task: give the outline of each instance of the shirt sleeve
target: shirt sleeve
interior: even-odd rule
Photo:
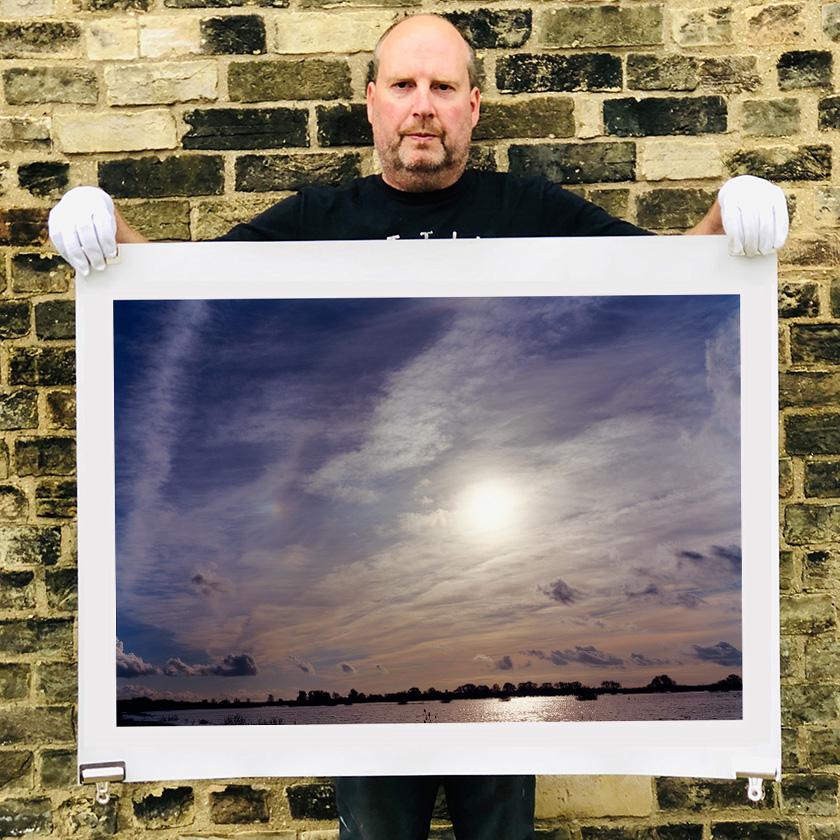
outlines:
[[[235,225],[229,232],[217,238],[216,241],[288,241],[301,239],[301,229],[302,199],[301,195],[297,194],[281,201],[264,211],[248,222]]]

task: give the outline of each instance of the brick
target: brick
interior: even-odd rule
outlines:
[[[39,339],[45,340],[56,339],[71,339],[75,337],[75,306],[73,300],[58,300],[40,303],[35,305],[35,317],[36,333]]]
[[[41,527],[33,526],[11,527],[6,526],[0,532],[0,557],[5,565],[24,565],[41,564],[47,566],[55,565],[59,561],[61,545],[61,530],[56,527]]]
[[[840,324],[799,324],[791,326],[791,356],[793,364],[814,364],[829,365],[840,364]]]
[[[20,664],[0,663],[0,699],[6,701],[26,698],[29,692],[30,674],[30,666],[26,664]],[[5,774],[5,767],[2,762],[4,753],[0,751],[0,787],[2,787]]]
[[[18,183],[20,187],[39,197],[55,196],[57,193],[61,193],[67,188],[69,180],[69,164],[56,161],[41,161],[20,165],[18,169]]]
[[[166,109],[149,110],[133,113],[58,113],[53,116],[53,131],[55,140],[59,148],[66,153],[85,153],[139,151],[158,149],[170,149],[178,146],[174,116]]]
[[[824,632],[836,626],[834,609],[830,595],[822,594],[786,596],[781,598],[781,613],[780,626],[782,634],[807,634],[812,635]],[[794,505],[789,505],[788,509],[806,506]]]
[[[54,818],[58,828],[56,835],[63,837],[69,837],[79,833],[83,837],[96,838],[96,840],[116,835],[118,831],[118,816],[120,805],[120,798],[112,793],[109,802],[105,805],[98,805],[92,796],[86,791],[66,799],[54,808]]]
[[[621,59],[617,56],[602,53],[565,55],[520,53],[497,59],[496,72],[496,85],[499,91],[505,93],[534,93],[552,91],[620,90],[622,83]]]
[[[491,49],[506,49],[522,47],[528,40],[532,30],[532,12],[528,9],[509,9],[493,10],[484,8],[467,11],[443,12],[444,16],[454,24],[476,50]]]
[[[48,148],[50,144],[50,119],[45,117],[35,117],[22,116],[18,117],[0,117],[0,147],[10,151]]]
[[[832,187],[818,188],[814,191],[815,210],[815,219],[819,225],[835,227],[840,225],[840,188]],[[838,282],[832,281],[832,295],[837,296],[840,290],[835,290]],[[832,311],[836,311],[833,303],[838,302],[832,298]],[[835,314],[840,314],[839,308]]]
[[[219,156],[176,155],[164,158],[150,156],[99,162],[99,185],[113,197],[146,197],[187,196],[221,194],[224,188],[223,159]]]
[[[804,488],[806,497],[831,498],[840,497],[840,461],[805,462],[805,481]]]
[[[743,103],[742,118],[742,125],[744,134],[762,136],[787,136],[798,133],[800,129],[800,105],[798,100],[790,98],[775,100],[747,100]]]
[[[787,266],[806,267],[810,266],[817,267],[821,266],[830,267],[840,262],[840,242],[833,238],[792,236],[788,239],[780,254],[779,259],[781,266]]]
[[[187,241],[191,239],[189,202],[185,200],[161,200],[159,201],[147,201],[121,205],[121,212],[128,223],[149,239],[153,241],[171,240],[178,241]]]
[[[268,792],[248,785],[228,785],[222,792],[210,792],[210,809],[212,822],[223,824],[236,824],[256,822],[267,822],[269,817],[268,810]]]
[[[772,822],[713,822],[711,828],[711,840],[800,840],[800,835],[797,823],[780,821]]]
[[[14,654],[37,653],[42,656],[65,654],[72,652],[73,640],[73,623],[72,619],[42,619],[0,620],[0,650],[5,654]]]
[[[77,670],[75,663],[69,662],[50,662],[37,665],[36,702],[47,704],[72,703],[76,702],[78,693]],[[53,573],[65,572],[73,570],[57,570]]]
[[[159,794],[152,793],[136,797],[132,803],[134,815],[137,822],[145,828],[150,829],[156,829],[190,825],[194,820],[194,798],[193,789],[188,786],[181,786],[173,788],[164,787]]]
[[[840,506],[822,505],[788,504],[785,509],[784,539],[790,545],[806,545],[810,543],[830,542],[838,539],[840,535]]]
[[[6,790],[19,787],[30,788],[32,785],[33,753],[29,751],[3,750],[0,753],[0,790]]]
[[[188,54],[201,52],[202,43],[201,26],[198,18],[188,16],[154,15],[140,19],[139,44],[140,58],[180,58]]]
[[[48,834],[52,832],[52,807],[51,800],[47,798],[28,798],[26,799],[6,799],[0,802],[0,835],[8,837],[16,837],[34,833],[43,834]]]
[[[370,52],[380,36],[393,21],[393,13],[381,10],[348,10],[339,15],[321,11],[292,13],[276,20],[273,31],[272,52],[282,54],[330,53],[347,53]]]
[[[637,195],[636,204],[637,222],[641,227],[661,230],[672,229],[684,230],[693,226],[703,217],[716,198],[716,191],[697,189],[655,189]]]
[[[47,571],[45,577],[48,605],[52,611],[74,611],[77,607],[77,577],[75,568],[61,568]]]
[[[232,63],[228,69],[228,79],[229,97],[231,101],[246,102],[311,99],[321,99],[330,100],[351,97],[350,71],[346,61],[313,59],[305,61],[286,60]]]
[[[776,806],[773,788],[769,785],[764,800],[753,805],[744,795],[743,789],[729,782],[703,779],[689,780],[674,778],[659,778],[655,780],[657,798],[660,808],[667,810],[686,810],[696,812],[705,812],[723,809],[736,808],[746,810],[772,808]]]
[[[807,731],[809,752],[812,767],[817,768],[829,765],[840,765],[840,727],[815,727]]]
[[[590,817],[613,816],[649,816],[656,807],[649,778],[641,777],[619,776],[596,778],[584,776],[558,777],[541,777],[537,779],[535,817],[539,820],[561,820],[565,821]]]
[[[635,175],[636,152],[634,143],[620,143],[597,142],[586,144],[570,144],[512,145],[509,150],[509,167],[511,172],[518,175],[541,174],[550,180],[560,183],[572,184],[632,181]]]
[[[525,138],[566,137],[575,136],[574,103],[570,98],[530,98],[523,101],[506,102],[482,101],[481,117],[473,133],[474,140],[491,140],[507,138]]]
[[[35,294],[60,293],[68,291],[70,279],[72,275],[72,269],[61,257],[55,256],[46,257],[39,254],[21,253],[12,256],[12,288],[15,293],[22,294]]]
[[[658,5],[641,5],[629,7],[572,5],[558,9],[537,11],[535,30],[539,33],[539,45],[555,48],[658,45],[663,43],[663,24],[662,7]]]
[[[823,723],[829,722],[837,717],[837,690],[835,685],[782,685],[781,689],[782,705],[782,720],[785,725]]]
[[[801,180],[808,181],[830,179],[832,170],[831,161],[831,147],[827,145],[803,145],[795,147],[777,147],[737,151],[726,158],[726,163],[732,175],[741,174],[751,174],[774,181]]]
[[[784,419],[784,424],[787,453],[793,455],[821,455],[840,454],[840,414],[834,413],[824,413],[816,415],[797,414],[787,415]]]
[[[36,21],[28,22],[0,21],[0,58],[41,58],[46,56],[50,58],[66,57],[77,54],[82,30],[77,24],[69,22],[56,22]]]
[[[838,802],[838,778],[825,775],[809,774],[784,775],[781,781],[782,807],[784,812],[792,814],[814,816],[828,816],[837,814]]]
[[[215,55],[232,54],[263,54],[266,50],[266,39],[265,24],[263,18],[257,15],[229,15],[222,17],[203,18],[200,25],[201,39],[201,49],[203,53]]]
[[[662,140],[649,142],[644,146],[639,163],[639,175],[649,181],[713,178],[719,178],[724,173],[719,149],[712,144],[688,144],[683,141]]]
[[[10,369],[9,380],[11,385],[73,385],[75,378],[75,358],[72,350],[61,348],[13,348],[10,353]]]
[[[836,41],[840,40],[840,3],[824,3],[821,8],[821,16],[822,30],[831,40]]]
[[[779,316],[784,318],[801,317],[816,317],[819,313],[819,284],[814,282],[799,283],[795,282],[783,282],[779,284],[778,301],[778,308]]]
[[[840,555],[832,551],[810,551],[805,554],[803,565],[803,583],[806,589],[826,589],[831,587],[837,578],[837,574],[840,570]]]
[[[805,22],[803,18],[803,6],[799,4],[791,4],[786,3],[777,5],[759,6],[746,11],[747,43],[757,46],[799,41],[805,30]]]
[[[194,220],[194,235],[197,240],[213,239],[229,231],[235,224],[249,220],[276,203],[276,198],[250,194],[245,199],[239,198],[212,201],[197,202],[195,207]]]
[[[804,750],[799,737],[800,729],[792,727],[783,727],[781,732],[782,738],[782,766],[788,770],[801,768],[807,766],[808,762],[804,756]]]
[[[235,161],[236,190],[254,192],[296,190],[308,185],[337,185],[346,182],[360,175],[360,157],[356,154],[323,153],[306,155],[243,155]]]
[[[831,96],[819,100],[818,107],[818,118],[820,130],[828,130],[840,128],[840,96]]]
[[[78,782],[76,766],[76,754],[74,750],[46,749],[42,751],[40,778],[42,786],[46,788],[66,788]]]
[[[798,669],[798,663],[801,661],[802,655],[799,649],[799,640],[795,637],[790,637],[786,636],[780,638],[780,674],[781,678],[790,680],[799,678]]]
[[[317,131],[318,145],[328,147],[348,145],[352,146],[366,146],[372,144],[372,132],[367,117],[367,110],[365,105],[358,104],[344,105],[340,104],[331,106],[317,106],[316,111],[318,127]],[[484,107],[482,103],[482,122],[484,118]]]
[[[830,683],[835,682],[840,678],[840,650],[833,636],[816,636],[807,640],[805,651],[805,671],[809,681]],[[833,569],[838,572],[837,556],[834,555]],[[824,555],[829,552],[819,552]]]
[[[199,8],[227,8],[247,6],[253,6],[273,8],[286,8],[290,5],[289,0],[164,0],[163,5],[168,8],[178,8],[182,9]]]
[[[594,96],[593,97],[579,98],[575,104],[574,115],[576,126],[576,136],[582,139],[590,139],[602,136],[604,132],[602,113],[602,104]]]
[[[804,51],[793,51],[782,53],[777,62],[778,82],[780,90],[786,90],[810,88],[831,88],[833,68],[831,51],[806,50]]]
[[[37,516],[45,518],[72,518],[76,516],[76,482],[72,481],[47,480],[41,482],[36,486],[35,495],[35,512]]]
[[[31,311],[29,303],[24,301],[0,301],[0,339],[11,339],[23,337],[29,333],[30,329]]]
[[[26,516],[28,509],[28,501],[26,496],[23,491],[16,487],[9,485],[0,485],[0,522],[10,521],[22,519]]]
[[[94,61],[119,60],[131,60],[139,57],[139,48],[138,37],[139,29],[137,19],[129,17],[90,21],[86,27],[85,40],[87,57]]]
[[[337,818],[337,812],[334,785],[325,783],[315,783],[305,784],[299,783],[290,785],[285,790],[292,818],[299,819],[333,820]]]
[[[37,395],[35,390],[21,389],[7,390],[0,392],[0,431],[33,428],[38,425]]]
[[[675,42],[683,47],[692,46],[714,46],[725,45],[733,43],[732,11],[730,7],[721,6],[708,9],[682,10],[675,10],[672,14],[672,32]]]
[[[746,91],[752,91],[761,86],[761,79],[757,66],[757,60],[755,56],[731,56],[725,57],[704,59],[700,62],[699,75],[700,86],[711,88],[718,92],[736,93]]]
[[[693,91],[699,83],[698,60],[687,56],[673,55],[630,54],[627,58],[627,87],[632,89],[653,90]]]
[[[75,429],[75,423],[76,402],[74,391],[48,391],[46,395],[47,419],[47,426],[51,428],[68,429]],[[31,424],[34,426],[38,422]]]
[[[606,100],[604,104],[604,120],[607,133],[619,136],[677,135],[690,135],[725,132],[727,127],[727,112],[725,100],[719,96],[702,96],[690,98],[662,97],[645,99],[625,98]]]
[[[6,572],[0,571],[0,609],[18,610],[23,609],[32,609],[35,605],[34,573],[30,571],[16,571]]]
[[[781,590],[786,591],[798,589],[799,578],[794,553],[789,551],[780,551],[779,556],[779,584]]]
[[[44,246],[47,241],[47,227],[48,211],[41,208],[11,208],[0,211],[0,245],[23,246]]]
[[[182,137],[182,145],[187,149],[270,149],[309,145],[308,112],[303,109],[279,108],[218,108],[188,111],[183,116],[184,122],[191,127]]]
[[[18,18],[44,16],[50,16],[54,14],[55,8],[54,0],[0,0],[0,17],[7,18]]]
[[[201,101],[214,101],[218,95],[218,66],[210,61],[185,61],[176,63],[166,63],[105,66],[104,73],[107,100],[110,105],[139,105],[172,104],[178,102]]]
[[[152,5],[152,0],[88,0],[88,4],[91,11],[112,11],[135,12],[148,12]]]
[[[3,78],[6,101],[12,105],[55,103],[78,104],[96,104],[98,97],[98,86],[95,72],[84,68],[56,67],[16,67],[4,71]]]

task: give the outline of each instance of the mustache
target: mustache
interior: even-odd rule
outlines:
[[[445,134],[442,129],[422,124],[417,124],[404,129],[401,129],[399,133],[401,137],[416,134],[423,134],[432,135],[437,137],[441,137]]]

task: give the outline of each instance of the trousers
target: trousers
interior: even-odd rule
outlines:
[[[438,788],[443,786],[455,836],[459,840],[533,840],[535,776],[423,776],[418,777],[344,777],[335,779],[340,828],[339,840],[427,840]]]

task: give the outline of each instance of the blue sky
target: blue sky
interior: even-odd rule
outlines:
[[[740,536],[738,302],[734,296],[235,301],[123,301],[114,303],[118,623],[120,692],[203,697],[294,696],[299,689],[380,691],[479,682],[615,679],[632,686],[665,672],[685,682],[712,680],[740,670]]]

